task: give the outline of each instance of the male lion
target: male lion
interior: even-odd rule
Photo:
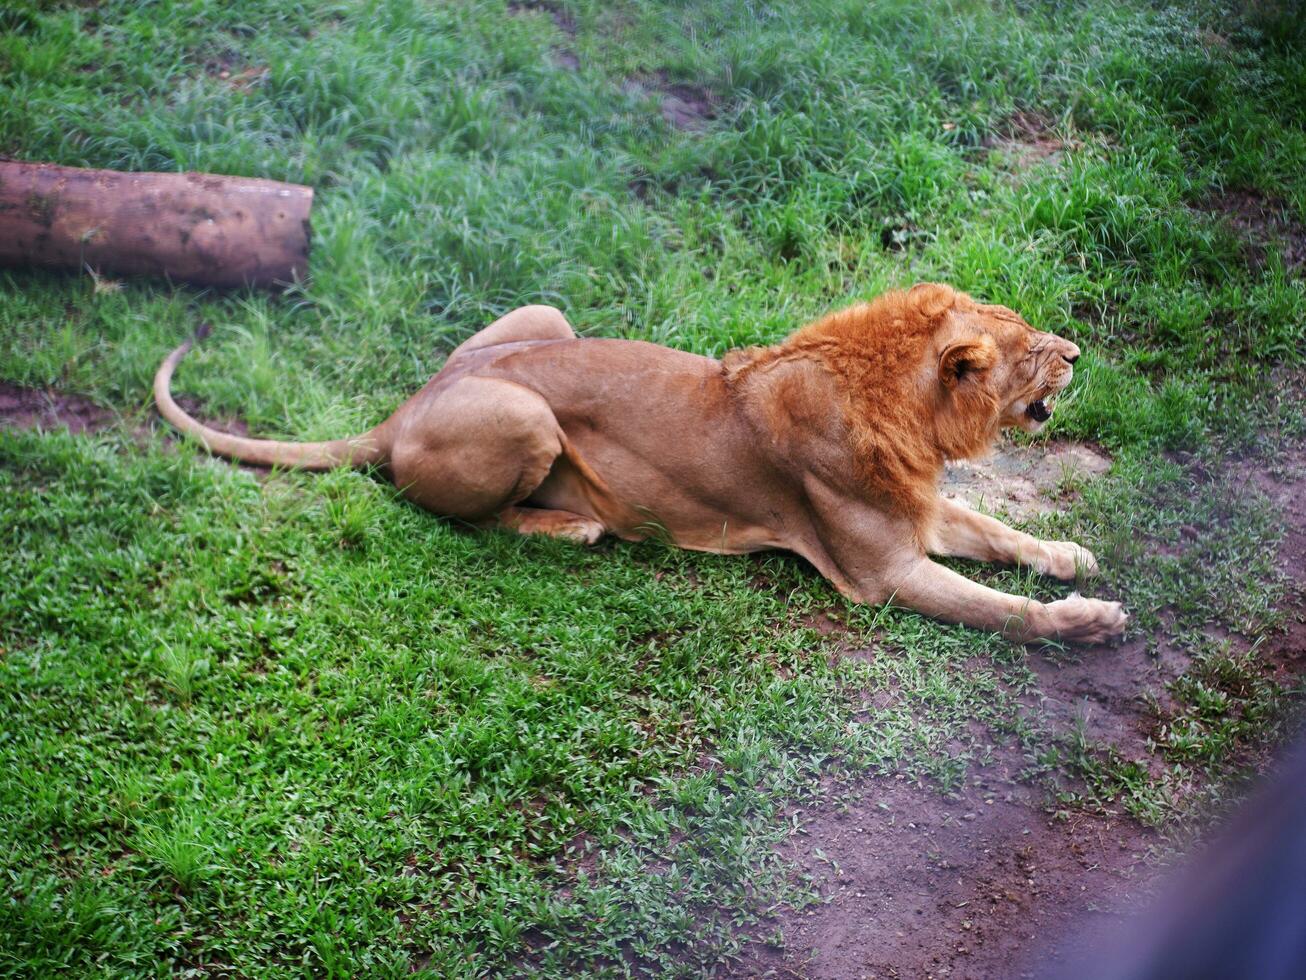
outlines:
[[[1022,564],[1064,580],[1095,571],[1094,556],[1073,543],[1041,541],[937,495],[943,461],[984,454],[1005,426],[1036,432],[1049,417],[1055,397],[1070,381],[1079,350],[1072,342],[1033,329],[1008,308],[980,304],[942,284],[922,284],[825,317],[771,347],[732,351],[720,361],[637,341],[576,337],[559,310],[533,305],[506,315],[459,346],[440,372],[384,422],[362,435],[319,444],[245,439],[206,427],[179,408],[170,395],[170,378],[190,343],[170,353],[157,372],[153,389],[162,416],[217,454],[250,463],[316,469],[350,465],[382,465],[405,496],[426,509],[463,520],[592,543],[607,532],[632,541],[662,533],[682,547],[725,554],[783,547],[804,557],[846,596],[865,603],[895,602],[929,615],[1029,641],[1045,638],[1091,643],[1118,636],[1127,621],[1120,604],[1073,596],[1047,604],[981,586],[929,559],[929,553]]]

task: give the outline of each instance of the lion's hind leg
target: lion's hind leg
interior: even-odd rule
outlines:
[[[456,348],[450,356],[451,359],[460,354],[505,343],[546,340],[563,340],[575,338],[574,331],[562,313],[554,307],[543,305],[529,305],[510,312],[475,334]]]
[[[542,533],[592,543],[606,530],[600,521],[570,512],[519,506],[544,482],[563,450],[563,434],[547,401],[535,391],[510,381],[472,376],[459,379],[414,410],[404,423],[392,449],[391,468],[395,484],[408,499],[433,512],[482,525],[505,526],[526,533]]]

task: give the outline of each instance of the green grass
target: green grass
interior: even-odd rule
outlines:
[[[727,559],[612,543],[593,550],[462,529],[415,511],[366,474],[253,476],[173,442],[149,412],[149,379],[162,355],[204,321],[216,328],[176,380],[214,415],[239,412],[257,433],[323,439],[375,423],[435,371],[452,345],[509,308],[553,302],[586,334],[640,337],[707,354],[774,338],[832,307],[921,279],[944,279],[1072,338],[1087,351],[1053,434],[1099,441],[1117,466],[1044,527],[1094,548],[1107,574],[1093,590],[1126,601],[1137,634],[1198,649],[1213,626],[1256,643],[1280,624],[1275,519],[1247,490],[1199,474],[1306,434],[1298,379],[1306,346],[1306,289],[1272,244],[1261,267],[1236,228],[1201,206],[1223,189],[1254,189],[1300,222],[1306,205],[1306,61],[1292,5],[1057,3],[567,3],[567,19],[493,3],[167,3],[16,3],[0,15],[0,154],[72,165],[223,172],[311,183],[317,190],[311,282],[283,297],[28,271],[0,271],[0,380],[85,394],[118,412],[119,423],[94,437],[0,431],[0,971],[7,974],[224,972],[249,975],[641,971],[695,974],[731,951],[740,925],[791,883],[773,854],[785,801],[816,791],[822,773],[903,772],[950,787],[1000,739],[1019,739],[1045,760],[1053,738],[1018,704],[1035,685],[1021,649],[903,612],[848,607],[801,562],[780,555]],[[1294,694],[1264,685],[1254,658],[1211,652],[1174,692],[1180,706],[1159,747],[1178,775],[1140,778],[1083,745],[1055,765],[1098,777],[1096,798],[1141,800],[1130,812],[1166,825],[1277,726]],[[702,86],[717,110],[702,132],[673,131],[629,77]],[[1066,145],[1058,156],[1030,162],[994,146],[1020,111]],[[967,574],[1047,597],[1065,590],[1037,578],[967,565]],[[831,638],[804,624],[819,609],[847,625]],[[581,70],[558,68],[553,48],[573,50]],[[874,648],[867,659],[834,656],[847,645]]]

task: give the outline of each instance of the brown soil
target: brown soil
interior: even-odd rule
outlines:
[[[1159,871],[1147,858],[1155,834],[1126,817],[1049,812],[1044,792],[1020,780],[1026,761],[1014,747],[998,747],[993,763],[973,773],[964,789],[950,798],[898,778],[871,777],[857,786],[854,799],[799,810],[802,828],[783,848],[784,856],[813,879],[822,902],[806,909],[781,908],[757,930],[739,960],[719,973],[724,977],[891,978],[1006,978],[1032,975],[1036,965],[1080,951],[1078,938],[1096,933],[1091,920],[1125,916],[1151,890]],[[1141,696],[1147,691],[1166,706],[1165,684],[1185,670],[1187,658],[1164,647],[1152,653],[1142,641],[1109,650],[1089,650],[1074,660],[1056,661],[1031,651],[1028,659],[1043,688],[1042,716],[1056,729],[1083,723],[1090,738],[1113,742],[1125,756],[1156,766],[1146,739],[1158,720]],[[1306,675],[1306,627],[1301,614],[1306,576],[1306,453],[1297,452],[1272,469],[1249,465],[1234,469],[1233,478],[1249,482],[1282,508],[1289,528],[1279,559],[1297,587],[1288,605],[1295,610],[1287,631],[1260,650],[1267,669],[1283,681]],[[778,932],[784,941],[778,948],[765,940]]]
[[[65,428],[76,435],[99,431],[113,426],[118,418],[114,412],[83,396],[50,389],[36,389],[0,381],[0,428],[38,429],[43,430]],[[241,436],[250,436],[249,428],[243,419],[235,416],[210,417],[200,399],[185,395],[177,395],[174,400],[193,417],[216,429]]]
[[[706,128],[717,112],[717,104],[714,94],[704,87],[670,81],[663,71],[651,74],[634,76],[623,82],[622,88],[625,93],[637,98],[652,97],[659,101],[661,114],[668,123],[677,129],[688,131],[700,131]]]
[[[0,427],[29,429],[33,428],[46,429],[65,428],[74,433],[84,433],[100,430],[112,424],[115,416],[111,411],[82,396],[64,393],[51,389],[36,389],[0,382]]]
[[[1279,551],[1279,564],[1291,579],[1294,592],[1286,605],[1295,612],[1289,616],[1285,634],[1263,658],[1273,666],[1276,678],[1285,683],[1289,677],[1306,678],[1306,446],[1300,446],[1279,457],[1271,468],[1245,464],[1237,469],[1237,478],[1253,486],[1268,498],[1283,516],[1286,532]]]
[[[1165,687],[1184,673],[1190,663],[1189,655],[1162,642],[1154,652],[1144,637],[1108,649],[1054,659],[1031,654],[1027,663],[1038,678],[1041,696],[1036,707],[1049,729],[1063,734],[1079,727],[1090,741],[1112,745],[1122,758],[1144,764],[1155,775],[1160,773],[1161,761],[1153,755],[1147,743],[1158,723],[1158,716],[1144,697],[1154,697],[1164,712],[1174,704]]]
[[[558,30],[571,41],[577,37],[578,27],[576,20],[568,11],[557,5],[543,0],[512,0],[507,8],[510,15],[519,16],[540,13],[548,15]],[[580,59],[574,51],[566,47],[554,46],[551,51],[550,57],[554,66],[567,71],[577,71],[580,67]]]
[[[1279,249],[1284,265],[1291,270],[1300,270],[1306,263],[1306,226],[1294,216],[1285,201],[1251,190],[1232,190],[1219,194],[1214,194],[1198,204],[1199,209],[1221,217],[1244,239],[1248,263],[1255,272],[1264,267],[1270,249]]]
[[[1000,444],[989,457],[974,461],[958,461],[947,464],[941,489],[945,497],[963,499],[973,507],[992,513],[1004,513],[1014,518],[1021,518],[1060,507],[1073,495],[1078,484],[1104,473],[1110,468],[1110,459],[1099,449],[1086,443],[1055,442],[1031,447],[1023,447],[1008,443]]]
[[[1137,899],[1153,875],[1145,860],[1152,836],[1130,820],[1074,814],[1062,820],[1045,814],[1040,793],[1019,782],[1020,760],[1009,758],[974,774],[969,785],[953,798],[888,777],[867,780],[857,800],[842,808],[823,807],[802,814],[805,826],[785,846],[783,855],[816,881],[823,903],[804,910],[782,909],[761,933],[778,925],[784,937],[783,949],[755,941],[723,976],[831,978],[1016,977],[1028,972],[1035,961],[1069,952],[1062,937],[1081,932],[1087,916],[1117,914]]]
[[[995,133],[983,142],[985,147],[999,154],[1014,171],[1023,172],[1040,163],[1058,164],[1066,151],[1076,148],[1079,144],[1064,140],[1055,133],[1053,119],[1040,113],[1022,110],[1014,113],[1005,120]]]
[[[265,66],[249,65],[238,51],[229,48],[220,51],[204,61],[203,67],[207,75],[224,83],[231,88],[238,91],[250,91],[265,82],[271,71]]]
[[[572,14],[557,4],[548,2],[544,0],[513,0],[508,5],[507,9],[510,14],[516,16],[535,13],[544,13],[548,15],[560,32],[571,38],[576,37],[578,26]]]

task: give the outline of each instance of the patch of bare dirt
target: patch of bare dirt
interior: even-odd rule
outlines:
[[[1112,648],[1109,652],[1091,651],[1055,657],[1030,655],[1029,665],[1038,678],[1042,696],[1038,709],[1052,729],[1064,732],[1079,726],[1093,742],[1111,744],[1123,758],[1142,764],[1157,776],[1165,761],[1153,752],[1149,741],[1175,706],[1166,686],[1187,672],[1192,660],[1186,651],[1163,638],[1138,637]],[[1279,566],[1290,578],[1290,593],[1283,604],[1289,611],[1284,632],[1259,648],[1258,659],[1265,675],[1283,687],[1294,687],[1306,677],[1306,451],[1298,448],[1274,463],[1246,462],[1233,465],[1221,478],[1266,495],[1284,517],[1286,533],[1279,552]],[[1250,646],[1244,637],[1215,632],[1213,638],[1227,639],[1235,652],[1245,652]],[[1104,669],[1103,656],[1109,658],[1109,669]]]
[[[58,391],[52,388],[40,389],[16,385],[0,381],[0,428],[34,429],[45,430],[65,428],[74,434],[92,433],[112,427],[118,420],[117,414],[84,396]],[[175,399],[188,413],[205,424],[225,432],[246,437],[250,435],[248,426],[241,417],[229,415],[211,417],[200,399],[186,395],[176,395]],[[267,473],[266,469],[245,464],[232,464],[259,474]],[[133,429],[133,436],[144,438],[144,429]],[[176,433],[163,422],[166,430],[176,439]]]
[[[1164,712],[1174,705],[1165,687],[1183,674],[1191,663],[1190,655],[1163,642],[1154,649],[1142,637],[1105,650],[1070,653],[1055,659],[1032,654],[1027,663],[1038,679],[1041,695],[1035,708],[1050,729],[1063,734],[1079,728],[1090,741],[1112,745],[1122,758],[1142,764],[1155,775],[1159,775],[1164,762],[1153,754],[1149,742],[1158,724],[1157,706]]]
[[[549,2],[545,0],[513,0],[508,5],[508,11],[511,15],[520,16],[525,14],[542,13],[547,14],[559,31],[571,38],[576,36],[578,27],[575,17],[568,11],[558,4]]]
[[[239,52],[232,49],[226,49],[207,59],[204,63],[205,74],[224,83],[229,87],[237,91],[249,91],[262,84],[269,77],[270,70],[265,66],[252,66],[247,64]]]
[[[569,39],[574,41],[578,31],[578,25],[573,15],[559,5],[541,0],[515,0],[508,4],[509,15],[520,16],[541,13],[548,15],[557,29]],[[553,66],[569,71],[577,71],[580,67],[580,60],[576,53],[568,47],[554,46],[550,55]]]
[[[1059,164],[1066,152],[1081,146],[1077,141],[1062,139],[1054,130],[1054,122],[1048,115],[1028,110],[1020,110],[1008,117],[994,134],[985,139],[983,145],[991,151],[999,154],[1009,167],[1017,172],[1023,172],[1041,163]]]
[[[1256,272],[1264,267],[1270,250],[1275,248],[1281,253],[1284,265],[1291,270],[1300,270],[1306,263],[1306,226],[1294,216],[1286,202],[1281,199],[1264,195],[1255,190],[1237,189],[1209,196],[1198,204],[1198,209],[1220,217],[1246,242],[1246,253],[1249,266]]]
[[[1019,781],[1020,759],[1013,755],[973,775],[967,786],[951,798],[900,779],[876,778],[860,786],[860,798],[844,808],[822,806],[802,814],[803,826],[784,846],[784,856],[814,880],[824,903],[803,910],[783,909],[759,931],[765,936],[778,927],[784,938],[779,949],[760,940],[748,946],[740,960],[719,973],[724,977],[881,978],[1015,978],[1049,955],[1074,953],[1060,937],[1081,934],[1086,916],[1119,914],[1144,894],[1155,873],[1145,860],[1153,835],[1131,821],[1078,814],[1060,820],[1042,811],[1040,794]]]
[[[1276,666],[1277,679],[1285,680],[1290,676],[1300,679],[1306,676],[1306,445],[1299,445],[1276,458],[1270,466],[1243,464],[1236,469],[1237,478],[1249,483],[1266,496],[1284,517],[1285,533],[1279,552],[1280,566],[1291,579],[1294,592],[1287,603],[1293,612],[1289,615],[1285,635],[1261,658]]]
[[[629,77],[622,85],[622,89],[626,94],[636,98],[655,98],[659,103],[661,116],[676,129],[687,131],[703,131],[716,116],[718,107],[715,95],[708,89],[700,86],[670,81],[665,72],[659,72]]]
[[[114,413],[83,396],[60,392],[53,389],[38,389],[0,382],[0,427],[27,429],[35,428],[44,430],[58,428],[66,428],[73,433],[93,432],[110,426],[114,420]]]
[[[990,512],[1002,511],[1014,518],[1021,518],[1059,508],[1072,498],[1077,486],[1109,470],[1111,461],[1101,450],[1086,443],[1054,442],[1027,448],[1008,443],[1000,443],[991,456],[980,460],[951,462],[947,464],[941,486],[943,496],[953,499],[962,499],[975,508]]]

